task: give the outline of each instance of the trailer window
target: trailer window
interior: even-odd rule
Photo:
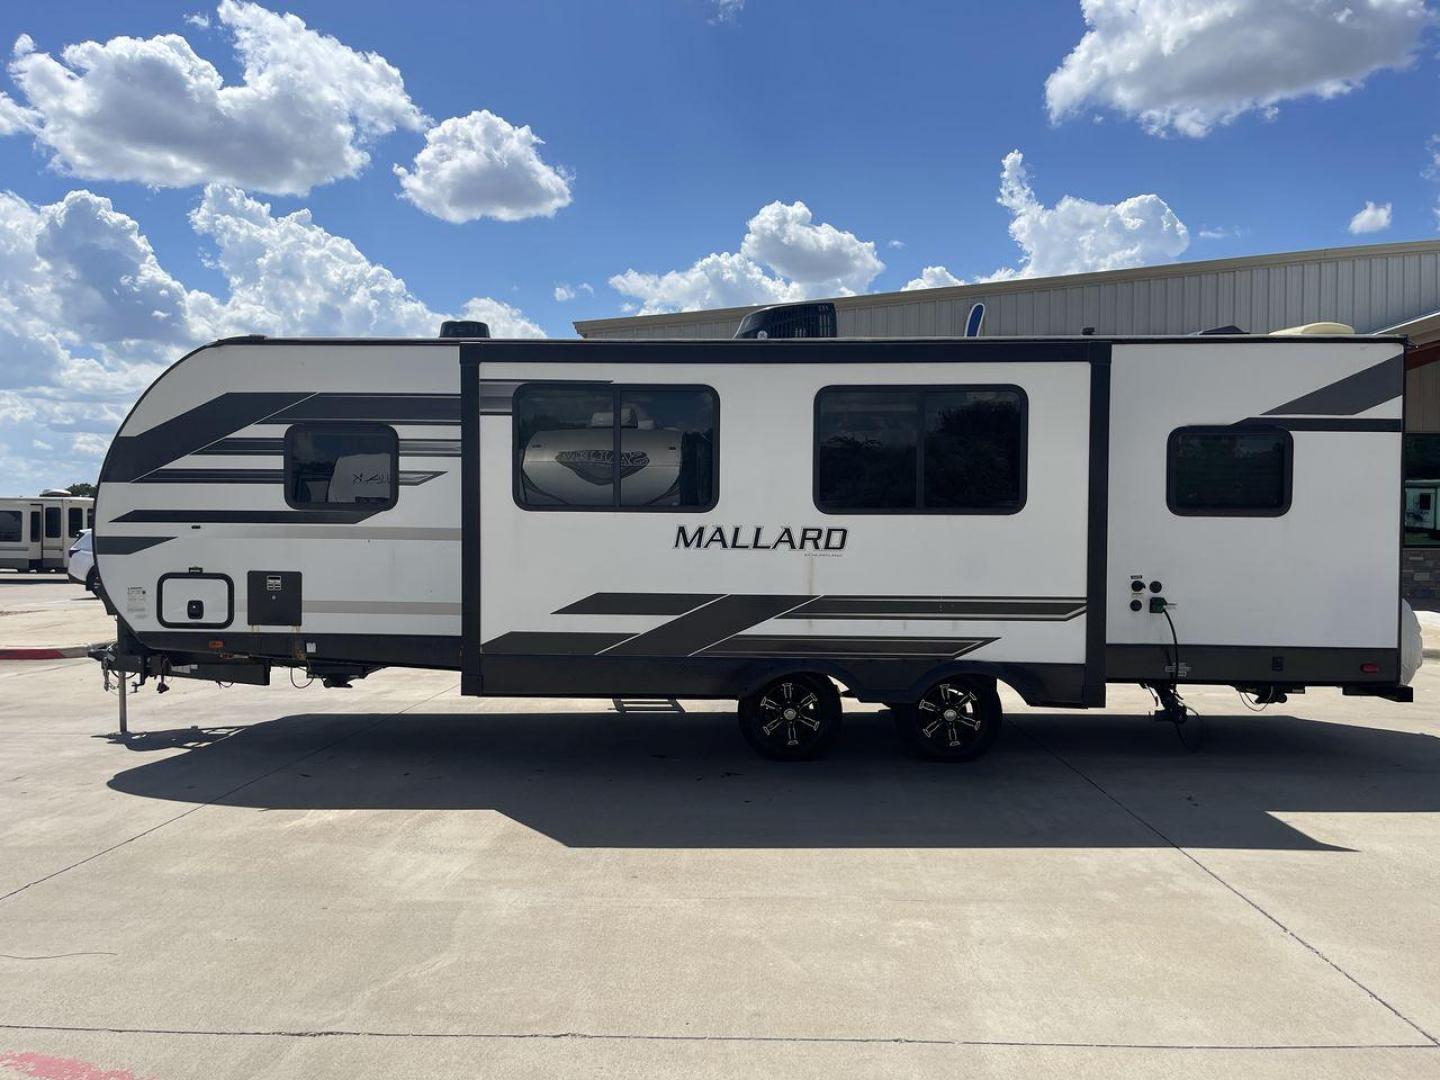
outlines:
[[[1014,514],[1025,504],[1026,398],[1018,387],[830,387],[817,394],[815,434],[815,502],[823,512],[962,513]]]
[[[44,509],[45,523],[45,536],[52,539],[61,537],[62,517],[60,507],[48,507]]]
[[[1290,432],[1280,428],[1179,428],[1170,435],[1168,449],[1167,502],[1172,513],[1193,516],[1277,516],[1286,513],[1290,503],[1293,442]]]
[[[93,529],[94,525],[94,509],[92,507],[86,509],[86,528]]]
[[[394,428],[377,424],[306,424],[289,427],[285,440],[285,491],[287,503],[298,509],[334,508],[375,510],[392,508],[398,500],[398,439]]]
[[[30,514],[30,539],[32,542],[41,540],[41,515],[40,511],[32,511]]]
[[[0,510],[0,543],[15,543],[24,541],[23,530],[24,519],[22,511],[12,510]]]
[[[516,503],[525,509],[703,511],[716,504],[718,400],[712,388],[688,386],[603,386],[536,384],[517,389],[513,400]]]
[[[84,512],[83,508],[78,507],[68,508],[68,534],[70,538],[78,537],[84,528]]]

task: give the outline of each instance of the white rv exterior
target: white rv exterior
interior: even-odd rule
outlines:
[[[116,437],[102,473],[95,537],[96,562],[132,669],[229,678],[291,664],[338,683],[390,664],[461,670],[466,694],[732,697],[785,711],[777,686],[827,707],[828,678],[865,700],[920,710],[1003,681],[1034,704],[1101,706],[1107,682],[1232,684],[1265,695],[1321,684],[1402,699],[1399,583],[1404,342],[1357,337],[1083,339],[697,341],[693,342],[324,341],[243,339],[206,346],[175,364],[139,401]]]
[[[0,568],[20,570],[64,570],[68,563],[68,551],[73,542],[84,530],[94,525],[94,500],[88,497],[47,495],[30,498],[0,498]]]

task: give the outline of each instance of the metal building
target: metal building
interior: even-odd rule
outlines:
[[[1227,325],[1256,334],[1328,320],[1349,325],[1362,335],[1384,331],[1409,336],[1412,347],[1407,357],[1405,574],[1407,595],[1418,605],[1440,608],[1440,362],[1440,239],[1244,257],[1046,278],[1017,279],[941,288],[835,298],[839,336],[880,337],[960,337],[974,304],[985,304],[983,336],[1073,335],[1090,328],[1100,336],[1190,334]],[[574,327],[582,337],[602,339],[729,338],[753,306],[650,316],[577,321]]]
[[[841,297],[835,300],[840,335],[873,337],[960,336],[972,305],[986,304],[984,334],[1004,336],[1066,335],[1091,327],[1100,335],[1186,334],[1230,324],[1256,334],[1315,321],[1341,321],[1366,334],[1440,310],[1440,240],[1255,256],[1045,278],[1018,279],[942,288]],[[664,315],[580,321],[574,327],[585,338],[728,338],[752,306]]]

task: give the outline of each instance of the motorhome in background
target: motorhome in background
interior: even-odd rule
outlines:
[[[1334,325],[1278,336],[848,339],[805,337],[782,308],[773,335],[752,318],[743,341],[494,341],[475,330],[431,340],[230,339],[181,358],[140,399],[115,438],[102,470],[94,548],[100,577],[120,624],[111,664],[127,671],[264,683],[278,664],[341,686],[387,665],[460,670],[464,694],[737,699],[745,738],[772,758],[818,755],[839,732],[842,685],[856,700],[889,704],[908,744],[931,757],[966,760],[984,751],[1000,725],[999,682],[1035,705],[1100,707],[1108,682],[1142,683],[1157,692],[1165,719],[1186,721],[1178,690],[1189,684],[1227,684],[1268,703],[1315,685],[1409,701],[1409,639],[1419,632],[1399,600],[1404,340],[1355,336]],[[833,312],[805,316],[833,328]]]
[[[0,498],[0,568],[25,571],[64,570],[68,562],[68,551],[74,540],[94,524],[94,499],[55,489],[45,491],[33,498]]]

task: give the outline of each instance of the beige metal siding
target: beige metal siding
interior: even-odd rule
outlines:
[[[1101,335],[1185,334],[1232,323],[1253,334],[1321,320],[1347,323],[1366,334],[1440,309],[1440,240],[1225,260],[1045,279],[1015,280],[991,284],[841,298],[836,303],[841,336],[880,337],[958,336],[974,303],[985,302],[987,336],[1071,335],[1090,325]],[[575,324],[583,336],[594,338],[729,338],[747,308],[642,318],[594,320]]]

